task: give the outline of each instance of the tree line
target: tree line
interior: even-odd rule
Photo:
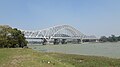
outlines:
[[[101,36],[100,41],[101,42],[116,42],[120,41],[120,36],[119,36],[112,35],[108,37],[105,36]]]
[[[6,25],[1,25],[0,28],[0,48],[13,48],[20,47],[24,48],[22,47],[27,46],[27,41],[25,39],[24,35],[21,31],[16,28],[12,28]]]

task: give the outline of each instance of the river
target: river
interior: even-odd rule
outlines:
[[[55,52],[62,53],[71,54],[86,55],[99,56],[103,56],[113,58],[120,58],[120,42],[112,43],[108,42],[106,43],[91,43],[77,44],[69,44],[61,45],[63,44],[57,45],[37,45],[39,44],[28,45],[30,49],[31,48],[38,51],[49,52]]]

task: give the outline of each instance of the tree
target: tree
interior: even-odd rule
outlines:
[[[110,37],[109,35],[108,41],[111,42],[117,42],[118,40],[118,39],[115,35],[111,35]]]
[[[117,37],[118,41],[120,41],[120,36]]]
[[[27,41],[25,39],[24,34],[22,34],[22,32],[16,28],[12,29],[11,27],[7,26],[0,26],[0,47],[5,48],[3,47],[12,48],[10,47],[14,48],[17,47],[21,47],[24,48],[22,47],[27,46]]]
[[[108,37],[108,38],[104,36],[103,35],[100,39],[100,41],[105,42],[116,42],[120,41],[120,36],[116,37],[115,35],[112,35]]]
[[[101,36],[100,41],[103,42],[107,42],[108,40],[106,36]]]

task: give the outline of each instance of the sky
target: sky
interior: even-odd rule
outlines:
[[[95,35],[99,37],[100,36],[104,36],[102,35],[108,36],[112,34],[116,35],[120,35],[120,0],[0,0],[0,25],[9,25],[12,27],[24,30],[38,30],[46,28],[57,25],[61,25],[66,24],[72,26],[77,29],[81,32],[87,35]]]

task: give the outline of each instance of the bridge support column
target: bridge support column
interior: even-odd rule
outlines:
[[[62,39],[61,44],[67,44],[66,39]]]
[[[44,37],[43,40],[42,44],[45,45],[46,45],[47,41]]]
[[[80,44],[81,40],[79,39],[77,39],[77,44]]]
[[[54,45],[59,44],[59,39],[54,39],[54,43],[53,41]]]

